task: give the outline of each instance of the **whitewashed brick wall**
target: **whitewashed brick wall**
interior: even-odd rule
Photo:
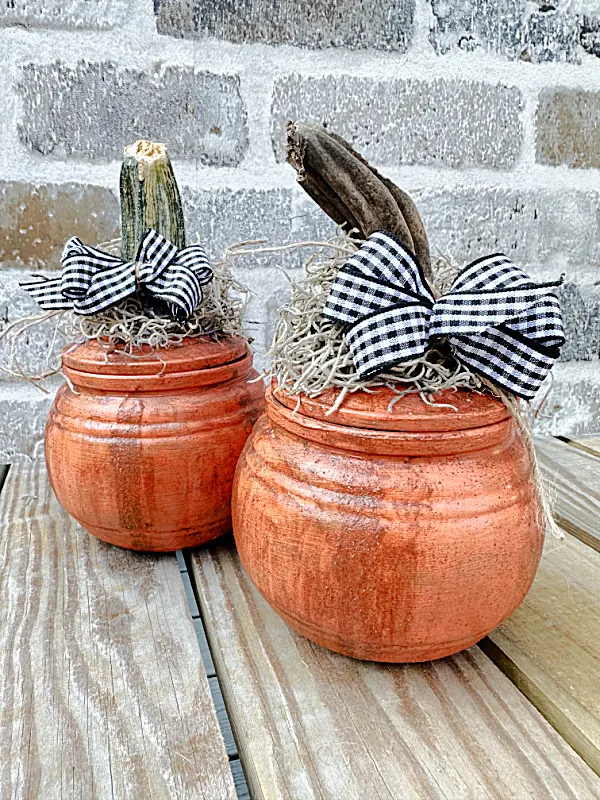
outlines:
[[[73,233],[92,243],[118,235],[118,177],[122,148],[137,137],[166,141],[183,191],[190,235],[201,237],[213,257],[238,240],[267,237],[273,244],[328,234],[331,223],[295,186],[293,170],[285,164],[283,140],[286,118],[328,123],[415,197],[434,245],[465,259],[501,249],[537,277],[567,276],[562,296],[568,338],[539,430],[562,434],[600,429],[600,0],[490,0],[244,0],[14,0],[0,5],[0,108],[0,327],[35,306],[19,292],[18,282],[29,270],[56,269],[63,241]],[[0,462],[38,455],[49,398],[26,385],[0,380]],[[259,355],[267,348],[288,284],[278,265],[296,271],[301,260],[291,255],[240,263],[239,274],[255,292],[247,315]],[[31,340],[27,366],[38,364],[45,347],[43,335]]]

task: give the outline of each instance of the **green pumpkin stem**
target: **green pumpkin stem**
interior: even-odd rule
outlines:
[[[121,256],[127,262],[135,259],[142,237],[148,228],[152,228],[164,236],[180,249],[186,246],[185,225],[181,197],[172,166],[164,145],[144,140],[140,140],[126,148],[124,152],[120,178],[121,224],[122,233]]]

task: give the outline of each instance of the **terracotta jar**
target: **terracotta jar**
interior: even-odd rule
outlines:
[[[188,339],[180,346],[134,358],[119,352],[107,353],[96,341],[63,352],[63,371],[71,383],[60,387],[46,426],[45,453],[51,483],[61,505],[91,533],[108,542],[135,550],[168,551],[200,545],[230,530],[230,498],[235,465],[253,425],[264,407],[264,385],[247,382],[257,374],[252,368],[252,356],[244,339],[239,336],[218,342],[207,339]]]
[[[311,401],[268,390],[265,413],[257,423],[239,461],[233,488],[233,529],[241,561],[260,593],[292,628],[322,646],[355,658],[393,662],[418,662],[447,656],[475,644],[517,608],[533,581],[541,553],[543,535],[529,452],[504,404],[491,396],[463,391],[441,393],[438,399],[456,408],[431,408],[415,395],[403,397],[388,413],[388,402],[395,396],[387,389],[374,394],[361,392],[350,396],[338,412],[325,417],[335,398],[335,391]]]

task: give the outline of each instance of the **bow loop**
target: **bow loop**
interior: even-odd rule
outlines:
[[[384,231],[378,231],[371,235],[344,265],[333,284],[323,312],[324,316],[334,321],[349,325],[355,324],[367,314],[376,312],[386,307],[416,303],[432,307],[434,298],[414,255],[404,248],[396,237]]]
[[[75,236],[66,243],[63,253],[61,277],[21,285],[44,309],[71,309],[79,315],[93,315],[134,294],[144,294],[165,302],[172,316],[178,320],[189,317],[202,299],[202,286],[212,280],[213,275],[204,249],[198,244],[178,250],[176,246],[152,228],[143,237],[135,261],[127,262],[115,256],[84,244]]]
[[[119,258],[87,246],[82,243],[79,238],[73,237],[65,244],[61,261],[62,265],[62,273],[60,281],[61,291],[65,298],[75,301],[85,297],[89,290],[95,276],[98,272],[111,269],[123,263]]]
[[[564,337],[559,301],[551,291],[562,282],[536,284],[503,254],[490,255],[469,264],[456,278],[447,294],[435,299],[415,257],[397,238],[386,232],[380,231],[371,235],[341,269],[333,283],[323,313],[325,317],[346,327],[346,337],[359,378],[370,378],[402,363],[420,357],[442,337],[448,341],[458,358],[500,386],[523,398],[532,399],[559,354]]]
[[[480,333],[503,324],[521,320],[527,317],[547,327],[550,322],[554,325],[560,324],[560,309],[557,299],[548,291],[561,283],[536,284],[503,254],[495,254],[477,260],[466,267],[455,279],[448,294],[439,298],[436,303],[436,313],[430,332],[431,336],[447,336],[464,333]],[[525,326],[527,330],[534,331],[530,326]]]
[[[141,241],[136,258],[136,262],[140,265],[139,274],[141,283],[149,283],[162,275],[170,266],[176,258],[178,252],[177,247],[164,237],[152,229],[149,229]]]

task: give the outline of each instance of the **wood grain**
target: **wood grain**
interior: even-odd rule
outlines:
[[[542,474],[546,480],[554,501],[554,515],[563,528],[596,550],[600,550],[600,456],[562,441],[550,438],[546,439],[538,438],[535,443]]]
[[[175,556],[142,555],[106,545],[86,533],[61,509],[50,490],[43,466],[13,465],[0,499],[0,675],[0,796],[3,800],[71,798],[141,800],[167,798],[226,800],[236,797],[235,790],[203,667]]]
[[[482,647],[595,771],[600,774],[600,554],[568,534],[563,541],[548,539],[534,585],[521,607],[492,634]]]
[[[600,798],[600,780],[490,660],[476,647],[458,656],[424,665],[389,666],[358,661],[334,654],[293,633],[257,593],[242,570],[231,542],[203,549],[194,555],[194,570],[204,620],[252,796],[258,800],[321,798],[357,800],[433,798],[498,798],[558,798]]]

